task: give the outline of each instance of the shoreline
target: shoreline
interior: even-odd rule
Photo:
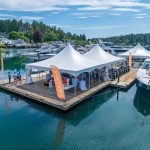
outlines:
[[[40,46],[38,45],[29,45],[27,46],[0,46],[0,48],[12,49],[11,48],[21,49],[34,48],[40,48]]]

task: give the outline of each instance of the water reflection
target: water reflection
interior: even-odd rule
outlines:
[[[135,112],[136,116],[136,118],[138,122],[141,127],[145,127],[143,126],[148,123],[149,125],[150,121],[149,119],[150,111],[150,103],[149,96],[150,98],[150,93],[144,89],[138,88],[137,88],[135,96],[133,101],[135,109],[139,112]]]
[[[102,106],[114,96],[118,90],[112,90],[110,91],[106,90],[102,92],[95,95],[91,98],[86,101],[87,102],[82,103],[76,107],[72,109],[68,112],[67,113],[63,113],[58,111],[55,112],[55,117],[58,117],[59,119],[58,126],[57,124],[57,129],[55,137],[54,146],[55,148],[61,146],[61,145],[63,138],[65,130],[65,124],[68,123],[74,126],[76,126],[80,124],[80,122],[81,122],[88,117],[93,113],[99,108]]]
[[[55,149],[59,147],[62,143],[64,135],[65,125],[65,121],[62,119],[60,119],[58,123],[55,137],[54,143],[54,147]]]
[[[116,94],[118,90],[112,90],[108,89],[100,93],[97,94],[99,95],[94,95],[94,96],[83,103],[82,103],[68,112],[66,113],[60,112],[62,111],[57,111],[51,108],[47,108],[44,106],[39,105],[34,103],[29,100],[23,100],[24,102],[32,108],[37,111],[41,114],[43,113],[48,115],[51,119],[54,118],[58,120],[54,122],[50,122],[50,124],[53,123],[53,127],[55,123],[57,123],[55,126],[56,129],[53,140],[53,145],[54,149],[55,149],[61,146],[63,142],[65,131],[66,125],[70,125],[75,126],[79,125],[80,123],[91,115],[98,109],[101,107],[113,97],[113,96],[117,98],[116,95]],[[18,97],[17,96],[11,95],[7,96],[9,95],[5,93],[3,93],[3,98],[5,97],[4,95],[6,95],[7,98],[2,101],[5,103],[4,108],[4,110],[7,110],[7,112],[11,111],[16,108],[19,107],[20,103],[22,103],[22,99],[20,102]],[[51,134],[51,129],[50,129],[46,132],[50,132],[48,133]],[[16,105],[12,105],[16,103],[17,103]],[[10,100],[11,98],[11,102]]]
[[[67,113],[63,113],[63,114],[58,112],[57,115],[62,118],[65,118],[65,120],[68,120],[66,121],[74,126],[77,126],[81,121],[87,118],[98,109],[102,106],[108,101],[116,94],[117,90],[111,90],[111,92],[109,88],[109,91],[107,90],[104,91],[95,95],[86,101],[84,102],[72,109]]]
[[[16,139],[21,136],[23,138],[18,138],[18,142],[12,148],[18,150],[22,147],[24,149],[34,149],[38,150],[43,149],[72,149],[92,149],[96,148],[89,142],[94,141],[101,149],[111,149],[113,145],[109,148],[108,145],[114,144],[115,149],[124,149],[120,145],[124,144],[125,139],[126,141],[125,146],[128,141],[136,140],[137,135],[141,134],[140,129],[142,128],[135,128],[137,121],[134,114],[131,106],[133,106],[133,99],[135,101],[134,106],[138,107],[136,102],[143,101],[143,97],[139,93],[139,92],[134,85],[127,93],[123,91],[116,89],[106,89],[82,103],[68,112],[67,113],[63,113],[54,109],[37,104],[27,99],[23,99],[17,96],[3,92],[4,91],[0,92],[0,129],[1,135],[1,140],[0,147],[7,147],[5,146],[7,143],[8,147],[2,149],[9,150],[16,141],[10,139]],[[145,127],[145,120],[140,118],[139,123]],[[136,110],[136,114],[140,114]],[[17,137],[13,138],[16,134]],[[8,143],[5,141],[11,141]],[[116,147],[116,142],[118,143]],[[143,116],[142,114],[139,116]]]
[[[150,98],[150,93],[148,91],[144,90],[140,89],[142,88],[137,88],[137,89],[134,99],[134,105],[135,107],[138,111],[139,112],[144,116],[146,116],[150,115],[150,101],[149,96]]]
[[[7,78],[7,75],[8,71],[12,71],[12,74],[15,69],[16,69],[16,70],[21,72],[22,75],[26,74],[25,73],[25,64],[29,62],[28,61],[26,57],[22,56],[22,53],[24,53],[24,51],[28,51],[28,49],[23,50],[21,49],[1,49],[0,52],[0,59],[2,54],[4,58],[4,64],[5,74],[5,78]],[[0,71],[1,69],[1,60],[0,62]],[[0,79],[1,77],[1,71],[0,73]]]

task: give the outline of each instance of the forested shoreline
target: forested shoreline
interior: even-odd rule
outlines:
[[[32,43],[38,43],[56,41],[67,41],[71,40],[76,42],[78,44],[82,44],[87,43],[86,36],[83,34],[78,35],[76,34],[72,34],[69,32],[65,32],[61,29],[56,27],[57,26],[51,26],[47,25],[42,22],[34,21],[32,23],[26,22],[21,21],[23,20],[18,20],[12,19],[14,20],[0,20],[0,36],[3,37],[5,36],[6,37],[12,40],[22,39],[23,40]]]

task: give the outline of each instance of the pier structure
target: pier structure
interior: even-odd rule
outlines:
[[[2,89],[13,93],[24,97],[29,99],[35,102],[41,103],[61,110],[66,111],[80,103],[86,100],[98,92],[99,92],[105,88],[110,86],[124,88],[122,89],[126,89],[135,81],[136,77],[136,74],[137,70],[132,70],[128,73],[127,73],[120,77],[120,81],[118,83],[117,81],[119,80],[111,81],[105,81],[101,82],[95,81],[87,91],[81,92],[78,88],[75,96],[73,93],[73,88],[68,90],[65,92],[66,96],[66,98],[67,99],[63,100],[58,99],[56,95],[50,95],[48,87],[44,86],[43,83],[43,78],[42,76],[38,77],[34,77],[34,83],[29,85],[26,85],[25,82],[25,77],[23,78],[22,83],[16,84],[12,83],[10,84],[9,85],[8,80],[0,80],[0,88]]]

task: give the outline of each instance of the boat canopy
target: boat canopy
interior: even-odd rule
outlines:
[[[71,75],[76,77],[82,73],[86,72],[90,72],[95,69],[99,69],[105,67],[107,64],[105,62],[101,61],[95,61],[90,59],[83,55],[82,55],[78,52],[68,43],[66,47],[59,53],[55,56],[46,60],[37,62],[36,63],[26,64],[26,68],[28,69],[32,69],[32,68],[40,70],[51,70],[51,66],[53,65],[59,68],[60,72],[63,73],[67,73]]]
[[[132,57],[145,58],[149,58],[150,56],[150,52],[143,47],[139,44],[137,44],[134,48],[130,49],[126,52],[121,54],[119,54],[119,56],[128,57],[130,52],[131,52],[132,56]]]
[[[101,62],[105,64],[112,64],[116,63],[121,62],[125,59],[123,58],[117,57],[110,54],[106,52],[97,44],[90,50],[90,51],[84,54],[84,56],[88,57],[87,58]]]

